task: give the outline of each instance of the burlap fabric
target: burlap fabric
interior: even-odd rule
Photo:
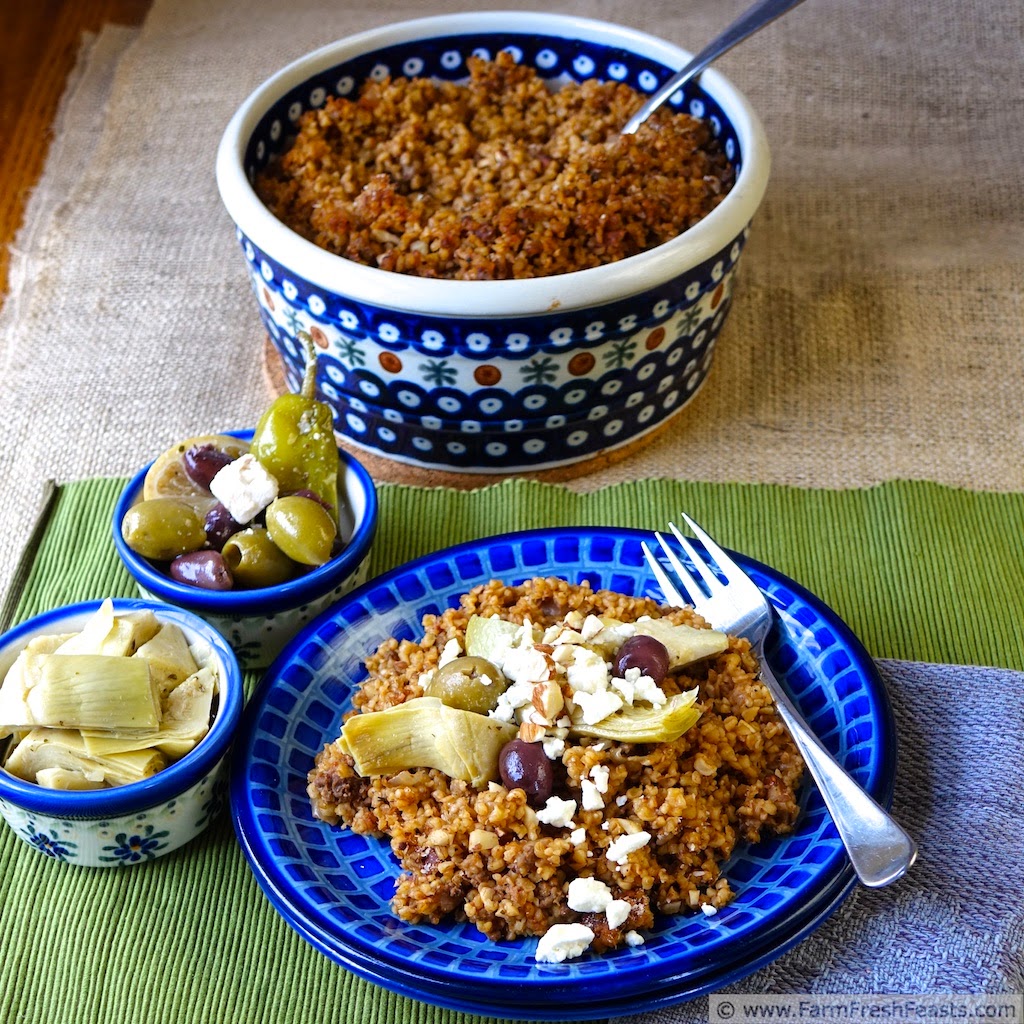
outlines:
[[[647,475],[849,488],[906,476],[980,489],[1024,490],[1021,344],[1024,216],[1022,35],[1024,14],[1018,0],[812,0],[722,60],[721,68],[748,94],[763,117],[775,157],[771,182],[741,269],[740,289],[707,386],[666,432],[626,461],[577,478],[569,485],[582,490]],[[9,578],[45,479],[128,473],[180,435],[252,424],[268,398],[262,363],[263,336],[234,235],[213,183],[214,154],[222,129],[240,100],[267,74],[310,48],[350,32],[425,13],[518,4],[452,0],[379,2],[157,0],[140,31],[105,30],[89,51],[64,105],[55,144],[21,238],[11,295],[2,314],[3,529],[0,533],[0,588]],[[745,5],[737,0],[648,0],[637,5],[600,0],[553,0],[542,7],[619,21],[696,49]]]

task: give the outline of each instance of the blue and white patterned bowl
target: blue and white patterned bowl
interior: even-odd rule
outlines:
[[[226,798],[227,753],[240,719],[244,700],[242,675],[237,660],[224,639],[203,620],[183,610],[147,601],[114,599],[115,615],[144,609],[152,611],[160,621],[179,625],[188,640],[218,672],[219,694],[209,733],[189,754],[153,776],[139,782],[103,790],[73,792],[49,789],[18,779],[0,768],[0,813],[16,834],[34,849],[58,861],[93,867],[120,867],[150,861],[176,850],[204,831],[223,806]],[[62,607],[31,619],[0,636],[0,681],[23,649],[34,636],[79,631],[101,603],[96,601]]]
[[[149,465],[140,470],[125,487],[115,507],[112,522],[112,535],[117,552],[143,597],[190,610],[207,621],[228,639],[244,669],[264,669],[299,629],[343,595],[367,580],[369,556],[378,521],[378,505],[375,486],[365,467],[349,453],[340,449],[339,504],[341,511],[341,537],[347,542],[343,551],[333,559],[303,575],[274,587],[216,592],[176,582],[126,545],[120,526],[127,511],[142,498],[144,481]],[[249,441],[253,431],[228,432]]]
[[[298,390],[304,361],[300,333],[309,334],[320,348],[319,388],[333,409],[338,437],[376,454],[427,468],[490,473],[538,470],[581,462],[630,444],[662,425],[694,396],[709,372],[716,340],[730,306],[736,269],[752,219],[766,189],[770,160],[763,129],[746,99],[721,75],[711,69],[669,102],[675,107],[709,119],[737,173],[735,186],[719,206],[701,222],[662,246],[606,266],[544,278],[506,281],[427,280],[357,264],[316,247],[278,221],[260,201],[250,183],[272,155],[286,144],[299,115],[333,95],[348,95],[368,77],[429,76],[452,80],[465,78],[467,56],[508,50],[552,82],[593,78],[623,81],[645,94],[652,92],[690,57],[669,42],[621,26],[574,17],[527,12],[483,12],[413,20],[349,37],[304,56],[270,78],[245,100],[224,132],[217,158],[218,189],[236,228],[264,325],[283,363],[289,387]]]

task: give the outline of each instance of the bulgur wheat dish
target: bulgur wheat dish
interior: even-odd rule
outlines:
[[[551,90],[534,70],[501,52],[494,61],[469,58],[470,79],[464,84],[423,78],[367,80],[355,99],[329,97],[323,106],[302,114],[294,142],[256,177],[256,192],[276,217],[311,242],[342,257],[390,271],[431,278],[493,280],[541,277],[599,266],[642,252],[673,238],[706,216],[731,189],[735,174],[706,121],[662,109],[634,135],[621,135],[621,128],[644,99],[627,84],[589,80]]]
[[[761,681],[747,641],[715,632],[695,612],[552,578],[537,578],[513,587],[494,580],[461,597],[459,607],[425,617],[420,641],[388,639],[365,661],[368,670],[338,739],[321,750],[307,779],[314,816],[366,835],[386,836],[401,867],[392,908],[406,921],[468,920],[493,941],[539,935],[536,959],[549,962],[642,942],[657,913],[718,912],[734,895],[721,869],[737,843],[788,832],[796,821],[803,763]]]

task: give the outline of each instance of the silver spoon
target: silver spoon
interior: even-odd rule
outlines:
[[[804,0],[760,0],[733,22],[718,36],[708,44],[679,72],[662,85],[627,122],[622,130],[622,134],[634,134],[642,123],[675,92],[712,62],[745,39],[800,4]]]

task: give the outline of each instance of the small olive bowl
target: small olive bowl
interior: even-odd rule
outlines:
[[[751,223],[766,190],[771,159],[762,124],[748,100],[714,68],[669,99],[669,107],[705,119],[736,173],[735,186],[705,218],[667,242],[614,263],[546,277],[512,280],[451,280],[416,277],[354,262],[319,248],[280,221],[261,201],[252,182],[289,142],[303,113],[321,108],[329,97],[355,96],[362,82],[391,76],[464,80],[470,56],[508,52],[551,84],[594,79],[626,83],[644,96],[653,92],[692,56],[674,44],[621,25],[545,12],[486,11],[456,13],[387,25],[333,42],[299,58],[264,81],[240,106],[224,131],[216,160],[218,189],[236,232],[260,314],[290,387],[297,391],[304,364],[302,334],[319,345],[318,390],[332,407],[336,434],[365,451],[426,469],[500,475],[572,465],[627,447],[662,427],[692,399],[709,374],[717,338],[730,308],[736,272]]]
[[[160,623],[171,623],[181,628],[198,662],[215,667],[220,683],[210,730],[192,751],[156,774],[141,781],[102,790],[70,791],[51,789],[22,780],[0,768],[0,813],[20,839],[41,853],[62,862],[91,867],[124,867],[153,860],[177,849],[203,832],[222,807],[226,791],[227,754],[241,716],[244,699],[242,674],[235,655],[222,636],[206,622],[187,611],[159,603],[129,599],[113,599],[115,616],[145,609],[154,613]],[[36,636],[79,631],[100,605],[99,600],[66,606],[37,615],[0,636],[0,681],[29,641]]]
[[[148,465],[138,472],[122,491],[113,513],[112,532],[115,548],[143,597],[184,608],[203,618],[227,638],[244,669],[264,669],[287,642],[303,625],[367,578],[369,555],[377,525],[378,507],[375,484],[364,466],[348,452],[339,449],[340,461],[338,491],[341,518],[340,531],[345,547],[336,557],[305,574],[275,586],[246,590],[216,591],[198,588],[173,580],[150,561],[136,553],[125,543],[120,528],[126,512],[141,499]],[[253,431],[226,432],[250,441]]]

